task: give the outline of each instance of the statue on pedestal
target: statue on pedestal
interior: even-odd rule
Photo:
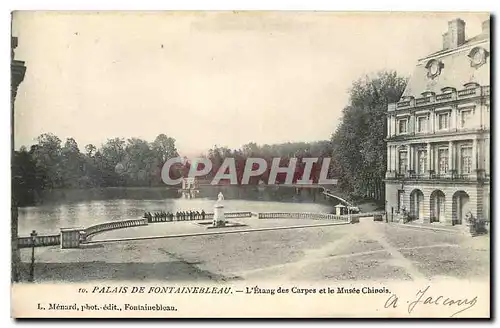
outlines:
[[[219,192],[218,196],[218,200],[214,206],[213,227],[224,227],[226,222],[225,220],[224,209],[224,205],[221,203],[224,199],[222,192]]]

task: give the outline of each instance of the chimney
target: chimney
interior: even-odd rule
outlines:
[[[465,23],[462,19],[458,18],[448,22],[448,35],[449,47],[452,48],[456,48],[460,46],[465,43]]]
[[[444,33],[442,37],[443,37],[443,50],[446,50],[450,48],[450,45],[448,33],[447,31],[446,33]]]
[[[490,19],[485,20],[482,24],[482,33],[485,34],[490,34]]]

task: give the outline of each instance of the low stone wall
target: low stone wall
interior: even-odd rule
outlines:
[[[352,216],[349,218],[347,219],[351,221],[349,222],[353,224],[355,223],[359,223],[360,221],[360,217],[352,217]]]
[[[228,218],[248,218],[252,217],[252,212],[227,212],[226,214],[225,212],[225,217]]]
[[[33,246],[33,240],[34,242],[34,247],[51,246],[60,245],[61,238],[60,234],[52,234],[54,235],[37,236],[33,239],[30,235],[30,237],[19,237],[18,240],[18,247],[21,248],[28,248]]]
[[[280,218],[291,219],[301,219],[324,220],[328,220],[347,221],[351,223],[359,223],[360,218],[367,217],[373,217],[378,214],[383,214],[386,212],[372,212],[352,214],[343,215],[339,215],[322,213],[303,213],[273,212],[266,212],[262,213],[252,213],[260,219],[276,219]]]
[[[384,216],[386,212],[382,211],[378,211],[376,212],[371,212],[352,214],[350,215],[351,221],[351,223],[359,223],[360,218],[368,218],[366,217],[372,218],[378,215],[380,215]]]

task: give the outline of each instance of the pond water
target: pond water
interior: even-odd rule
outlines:
[[[72,202],[48,204],[37,206],[19,208],[19,236],[27,236],[32,230],[36,230],[39,234],[57,233],[61,227],[87,227],[91,225],[104,222],[142,217],[145,211],[153,212],[162,210],[170,212],[195,210],[209,212],[213,212],[213,207],[216,201],[216,197],[203,197],[191,199],[179,198],[155,199],[148,200],[128,199],[104,200],[89,200]],[[256,212],[273,211],[306,212],[319,212],[330,213],[333,209],[331,204],[323,203],[287,201],[226,199],[224,201],[225,211],[252,211]]]

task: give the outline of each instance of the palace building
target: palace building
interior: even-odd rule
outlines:
[[[388,105],[387,118],[387,141],[386,208],[389,220],[396,218],[397,213],[404,209],[415,219],[423,223],[433,223],[449,225],[465,225],[465,216],[469,213],[479,219],[490,220],[490,25],[488,20],[482,23],[482,34],[466,39],[465,22],[459,18],[448,22],[448,30],[443,36],[443,48],[419,60],[400,100],[396,103]]]

